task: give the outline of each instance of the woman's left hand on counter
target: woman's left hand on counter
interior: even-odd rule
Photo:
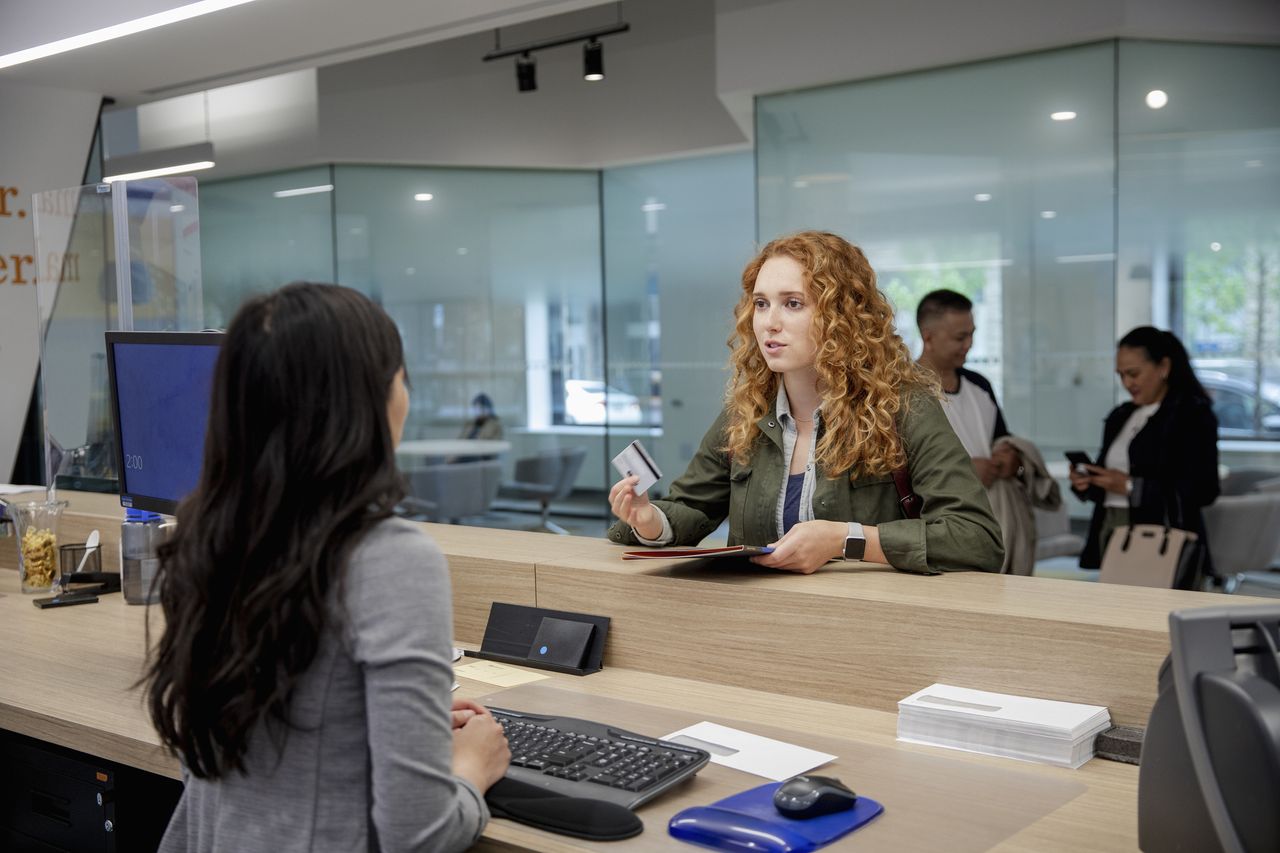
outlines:
[[[764,566],[807,574],[812,573],[831,559],[842,554],[849,525],[842,523],[823,520],[813,520],[795,524],[790,530],[773,545],[774,551],[770,554],[751,558],[753,562]]]

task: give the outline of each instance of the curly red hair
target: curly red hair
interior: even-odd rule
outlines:
[[[792,258],[803,267],[806,288],[816,305],[811,333],[817,346],[815,366],[822,403],[823,431],[814,456],[829,477],[850,470],[850,477],[886,473],[906,466],[906,454],[896,424],[913,390],[938,395],[938,380],[914,362],[895,328],[893,308],[877,287],[875,272],[860,249],[833,233],[806,231],[773,240],[745,267],[742,278],[743,293],[735,310],[736,328],[730,339],[732,376],[725,397],[729,415],[724,450],[746,460],[760,432],[757,421],[773,409],[780,377],[769,369],[756,341],[753,326],[755,281],[765,261],[778,255]]]

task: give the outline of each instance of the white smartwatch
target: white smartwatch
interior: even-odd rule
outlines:
[[[854,522],[849,522],[843,550],[844,560],[862,560],[864,556],[866,547],[866,540],[862,524]]]

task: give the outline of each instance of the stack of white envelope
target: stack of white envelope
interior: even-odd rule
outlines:
[[[1075,768],[1079,767],[1093,756],[1096,736],[1112,726],[1106,707],[1031,698],[963,688],[941,684],[935,684],[900,701],[897,732],[899,740]]]

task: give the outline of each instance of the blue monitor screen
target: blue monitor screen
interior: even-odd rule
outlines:
[[[117,424],[117,444],[122,505],[173,513],[177,503],[195,487],[200,475],[213,373],[222,338],[221,334],[187,333],[108,333],[109,366]]]

